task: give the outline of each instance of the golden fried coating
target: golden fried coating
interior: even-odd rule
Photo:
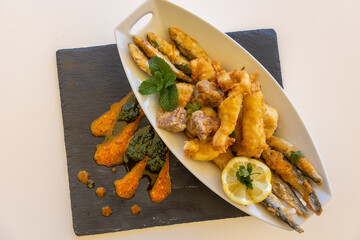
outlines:
[[[130,53],[137,65],[144,71],[151,76],[152,75],[149,68],[148,60],[149,60],[145,54],[134,44],[133,43],[129,43],[128,46]]]
[[[242,140],[241,144],[242,148],[238,150],[237,155],[249,157],[259,158],[263,150],[267,147],[264,126],[264,103],[263,94],[259,91],[254,93],[248,94],[244,97],[242,113]]]
[[[183,80],[187,82],[192,82],[191,78],[188,76],[183,72],[179,70],[172,64],[168,58],[151,45],[149,42],[135,36],[132,36],[132,38],[135,44],[142,49],[149,58],[155,57],[159,57],[161,58],[167,63],[178,78]]]
[[[178,92],[178,97],[179,95],[178,102],[178,106],[185,108],[185,106],[193,100],[194,96],[194,94],[195,86],[190,84],[184,83],[177,83],[176,85]]]
[[[175,44],[183,55],[190,60],[201,57],[207,57],[206,53],[200,48],[196,41],[181,31],[177,28],[171,26],[168,30],[170,38]]]
[[[220,153],[218,157],[214,158],[212,161],[222,170],[224,169],[226,165],[234,156],[229,147],[225,153]]]
[[[193,112],[191,116],[189,116],[187,121],[186,124],[186,133],[192,138],[197,137],[200,141],[205,142],[210,141],[213,135],[218,129],[220,125],[220,120],[216,117],[210,117],[205,114],[202,110],[198,110],[194,112]]]
[[[224,94],[218,87],[216,83],[206,80],[201,80],[196,84],[195,97],[196,101],[202,106],[216,107],[217,106],[222,102]]]
[[[211,142],[200,142],[200,140],[196,138],[192,139],[189,139],[191,140],[185,142],[184,150],[185,156],[194,160],[203,161],[208,161],[212,160],[217,157],[220,153],[218,151],[214,150]]]
[[[215,80],[216,76],[216,73],[213,67],[213,61],[209,58],[199,57],[201,58],[197,58],[190,61],[191,77],[194,83],[202,80],[211,80],[209,81]]]
[[[174,45],[169,43],[163,39],[151,32],[147,33],[147,37],[149,41],[155,48],[168,57],[171,62],[175,65],[179,65],[186,66],[190,69],[190,64],[188,60],[183,56],[181,55],[179,50]]]
[[[265,104],[264,109],[265,109],[264,116],[264,127],[266,138],[267,139],[271,137],[275,131],[276,130],[279,118],[279,114],[277,110],[273,107],[269,105]]]

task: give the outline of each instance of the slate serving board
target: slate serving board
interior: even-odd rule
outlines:
[[[145,177],[141,181],[134,197],[129,200],[122,199],[116,196],[113,185],[114,181],[123,177],[127,173],[124,166],[116,166],[117,171],[113,173],[110,168],[99,166],[94,162],[93,157],[97,144],[104,140],[91,135],[90,126],[91,122],[107,111],[112,103],[119,101],[131,90],[119,58],[116,45],[111,45],[83,48],[58,50],[56,54],[63,120],[68,169],[73,225],[75,234],[79,236],[174,224],[217,219],[247,216],[247,214],[234,207],[211,191],[196,178],[172,155],[170,159],[170,172],[172,183],[172,194],[161,203],[154,203],[150,200],[147,190],[148,181]],[[282,86],[282,83],[276,33],[271,29],[256,30],[228,33],[229,36],[239,43],[261,62]],[[95,187],[91,190],[77,180],[77,175],[80,170],[86,170],[91,174],[90,178],[95,181]],[[102,217],[101,208],[108,205],[112,208],[113,214],[109,217]],[[95,194],[96,188],[102,186],[108,191],[104,197],[98,198]],[[142,212],[138,215],[132,215],[130,209],[133,204],[139,204]],[[147,119],[143,118],[139,127],[147,125]]]

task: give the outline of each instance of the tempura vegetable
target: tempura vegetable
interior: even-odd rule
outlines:
[[[134,60],[139,67],[144,71],[151,76],[153,76],[152,75],[149,68],[148,58],[135,44],[131,43],[128,44],[129,51]]]
[[[171,39],[175,44],[182,54],[190,60],[195,59],[201,57],[207,57],[206,53],[202,50],[195,40],[184,33],[177,28],[173,27],[171,27],[167,30],[169,31],[169,35]]]
[[[181,55],[179,50],[173,45],[151,32],[150,31],[147,35],[148,41],[158,50],[162,53],[167,56],[171,63],[175,66],[180,70],[186,73],[190,73],[190,64],[188,60],[183,56]]]
[[[191,78],[188,76],[183,72],[176,68],[170,61],[170,60],[155,48],[147,41],[146,41],[135,36],[132,36],[132,38],[135,44],[142,49],[149,58],[155,57],[159,57],[163,59],[170,67],[174,73],[178,78],[183,80],[187,82],[192,82]]]

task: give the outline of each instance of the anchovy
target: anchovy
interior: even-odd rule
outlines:
[[[301,202],[289,185],[283,181],[280,177],[280,176],[273,172],[272,173],[272,177],[271,181],[272,185],[272,193],[276,195],[279,198],[283,200],[290,206],[294,208],[299,216],[303,216],[307,215],[308,212],[306,208]]]
[[[269,168],[279,175],[280,175],[282,179],[298,192],[306,203],[308,207],[314,211],[317,215],[321,215],[322,209],[321,204],[317,196],[312,187],[303,174],[294,166],[290,163],[284,159],[284,157],[281,153],[274,150],[267,149],[263,151],[262,156]]]
[[[179,70],[171,63],[169,59],[155,48],[147,41],[137,37],[133,35],[132,38],[135,44],[136,45],[142,49],[149,58],[155,57],[159,57],[163,59],[170,67],[174,73],[177,77],[178,78],[183,80],[187,82],[192,82],[192,79],[183,72]]]
[[[190,37],[186,34],[181,31],[178,28],[172,27],[168,29],[169,35],[171,39],[172,40],[183,55],[190,60],[195,59],[201,57],[207,58],[208,57],[206,54],[200,47],[195,40]]]
[[[321,185],[323,181],[321,177],[316,171],[310,162],[306,157],[301,157],[303,156],[296,155],[296,161],[292,161],[293,164],[305,175],[311,178],[316,184]],[[282,153],[287,159],[291,160],[291,155],[296,152],[300,152],[299,151],[298,149],[294,147],[294,145],[287,141],[281,138],[273,136],[266,140],[270,147]]]
[[[264,199],[261,203],[266,206],[266,208],[276,216],[280,218],[282,221],[286,223],[292,228],[299,233],[303,233],[303,230],[295,221],[292,215],[289,213],[287,211],[280,201],[274,194],[270,193],[270,195]]]
[[[180,70],[186,73],[191,73],[190,68],[190,63],[185,57],[181,55],[180,51],[174,45],[169,43],[163,39],[151,32],[150,31],[147,35],[148,40],[155,48],[168,57],[171,62],[172,63]]]

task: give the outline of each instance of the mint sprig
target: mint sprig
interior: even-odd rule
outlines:
[[[153,77],[143,81],[139,87],[139,93],[143,95],[147,95],[154,94],[160,92],[159,104],[161,108],[165,111],[173,111],[177,107],[178,103],[178,91],[176,86],[174,82],[176,80],[176,76],[173,72],[171,68],[162,58],[158,57],[152,57],[149,61],[149,68],[151,73]]]
[[[198,110],[201,110],[201,106],[196,102],[192,102],[194,103],[189,103],[184,107],[187,109],[190,116],[192,115],[192,113]]]

